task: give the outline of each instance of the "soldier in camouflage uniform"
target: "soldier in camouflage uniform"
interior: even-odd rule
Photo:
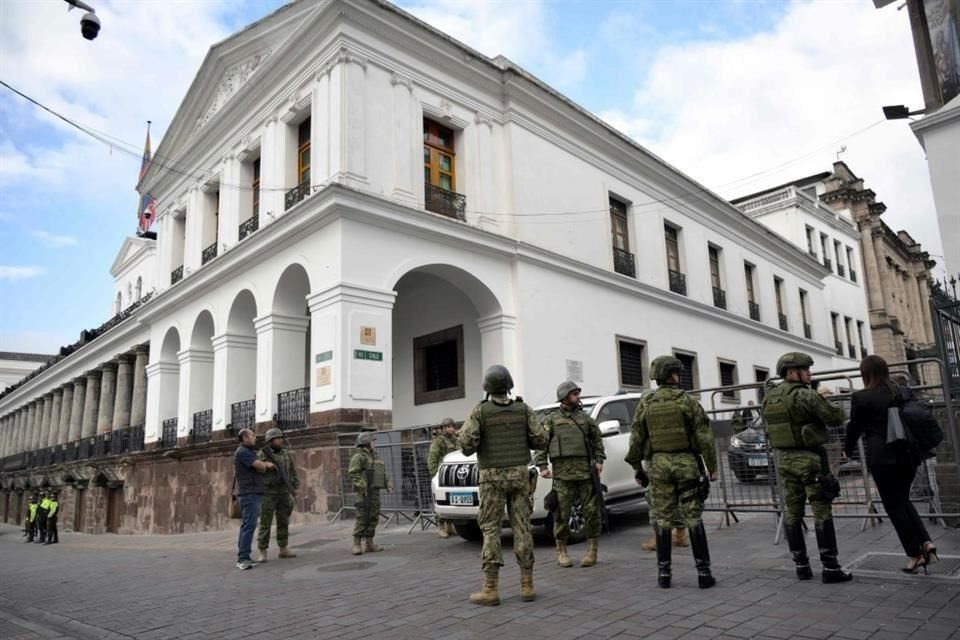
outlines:
[[[267,562],[267,553],[272,522],[276,516],[276,538],[280,558],[295,558],[296,554],[288,550],[288,534],[289,520],[294,507],[294,499],[299,486],[299,482],[291,454],[287,449],[283,432],[275,427],[268,430],[265,436],[265,446],[256,454],[259,460],[273,463],[275,468],[266,472],[264,480],[265,492],[261,507],[257,538],[259,555],[257,563]]]
[[[658,385],[658,390],[642,398],[635,413],[626,461],[637,471],[638,481],[643,475],[643,460],[648,462],[650,483],[649,494],[653,509],[654,527],[657,545],[658,583],[663,589],[671,586],[671,529],[675,522],[682,522],[688,530],[700,588],[711,588],[716,582],[711,572],[706,534],[701,518],[704,504],[699,495],[699,470],[698,457],[702,455],[712,481],[717,479],[717,463],[709,420],[702,407],[679,386],[683,364],[674,356],[662,356],[655,359],[651,367],[652,374]]]
[[[441,423],[441,431],[432,442],[427,458],[428,470],[431,478],[435,477],[443,459],[448,453],[459,450],[459,444],[456,432],[456,423],[450,418],[445,418]],[[449,538],[454,529],[449,521],[442,519],[437,520],[439,538]]]
[[[383,552],[383,546],[374,543],[375,534],[380,515],[380,490],[393,491],[383,461],[376,457],[374,449],[375,439],[375,432],[365,431],[357,436],[356,451],[349,462],[348,475],[352,481],[354,490],[357,496],[356,509],[356,521],[353,533],[353,542],[352,551],[353,555],[359,555],[364,552]],[[365,538],[366,543],[364,547],[360,546]]]
[[[569,536],[569,520],[572,508],[576,501],[580,503],[585,522],[585,529],[588,540],[588,551],[579,564],[583,567],[591,567],[597,562],[598,540],[601,530],[601,516],[590,467],[591,463],[586,442],[588,438],[593,450],[597,473],[601,472],[605,458],[603,442],[598,425],[591,417],[582,411],[580,403],[580,387],[572,381],[566,381],[558,386],[556,394],[561,406],[548,414],[542,423],[548,434],[548,444],[545,450],[537,454],[535,461],[543,478],[553,478],[553,488],[556,492],[558,501],[554,530],[558,563],[562,568],[574,565],[567,552],[567,543]],[[552,466],[552,471],[548,466],[548,461]]]
[[[498,364],[487,369],[483,386],[488,397],[473,409],[461,428],[459,439],[464,455],[476,453],[479,467],[480,506],[478,523],[483,533],[482,564],[485,581],[480,591],[470,595],[470,602],[483,605],[496,605],[500,603],[498,588],[499,569],[502,565],[501,536],[504,510],[505,506],[513,533],[514,552],[521,569],[521,600],[534,601],[533,572],[534,557],[532,535],[530,530],[531,504],[530,449],[543,450],[547,438],[532,409],[519,398],[511,399],[508,395],[514,384],[508,369]]]
[[[802,524],[806,500],[811,503],[822,567],[822,583],[846,582],[852,579],[852,574],[845,572],[839,564],[836,535],[832,517],[832,498],[823,494],[821,479],[828,471],[823,464],[825,453],[823,447],[829,439],[828,426],[840,425],[844,419],[843,411],[810,388],[812,359],[808,354],[792,352],[783,355],[777,362],[777,374],[785,380],[766,393],[763,403],[763,414],[767,426],[768,440],[778,453],[778,470],[783,481],[786,512],[784,524],[787,539],[796,567],[798,579],[807,580],[813,577],[807,553]]]

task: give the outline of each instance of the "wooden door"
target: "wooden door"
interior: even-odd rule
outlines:
[[[107,494],[106,531],[112,533],[118,533],[120,526],[120,518],[122,502],[123,498],[122,493],[122,487],[107,487]]]
[[[74,521],[73,532],[83,532],[85,523],[85,499],[86,489],[78,487],[75,491],[74,501]]]

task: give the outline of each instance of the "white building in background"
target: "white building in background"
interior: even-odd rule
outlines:
[[[384,1],[293,2],[211,48],[156,153],[166,161],[150,167],[140,187],[157,199],[155,294],[123,321],[31,381],[0,397],[0,427],[13,436],[13,454],[142,425],[148,450],[134,469],[119,461],[104,486],[125,478],[120,530],[174,531],[224,524],[217,501],[230,490],[228,427],[301,426],[299,448],[313,459],[303,511],[325,513],[337,491],[336,434],[368,426],[401,428],[463,418],[480,398],[483,369],[498,362],[511,368],[518,392],[533,404],[553,401],[556,384],[572,377],[590,394],[649,387],[649,361],[673,352],[686,363],[688,388],[764,380],[783,351],[806,351],[822,365],[834,358],[834,336],[827,313],[831,270],[504,58],[488,59]],[[113,267],[122,304],[134,273],[147,284],[151,248],[128,240]],[[204,480],[176,514],[141,506],[176,502],[196,473]],[[186,448],[173,468],[149,449]],[[734,406],[744,398],[703,395],[705,405]],[[71,388],[73,413],[65,416],[67,386]]]
[[[748,216],[779,234],[823,265],[830,273],[825,281],[823,306],[810,306],[808,291],[799,295],[805,335],[812,333],[811,321],[815,316],[826,322],[835,352],[829,365],[833,369],[856,367],[863,357],[874,351],[873,347],[863,265],[860,252],[860,233],[849,210],[835,210],[819,199],[826,189],[825,180],[833,176],[829,171],[736,199],[734,203]]]
[[[53,355],[0,351],[0,391],[19,381],[51,359]]]
[[[114,280],[114,295],[109,316],[114,316],[156,290],[157,280],[156,240],[149,236],[126,237],[110,270]]]

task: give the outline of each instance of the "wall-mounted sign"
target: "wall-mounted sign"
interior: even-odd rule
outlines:
[[[332,360],[333,356],[333,350],[329,350],[316,354],[316,363],[320,363]]]
[[[583,361],[575,360],[568,360],[566,362],[566,376],[568,380],[581,383],[583,382]]]
[[[316,386],[322,387],[330,385],[332,382],[332,368],[329,366],[318,367],[316,371]]]
[[[354,359],[360,360],[377,361],[383,361],[383,352],[354,349]]]
[[[372,346],[376,344],[376,327],[370,326],[362,326],[360,329],[360,344]]]

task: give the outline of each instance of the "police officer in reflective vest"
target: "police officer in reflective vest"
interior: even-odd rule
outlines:
[[[650,482],[649,493],[653,512],[658,564],[658,585],[663,588],[671,587],[671,528],[675,522],[682,522],[688,530],[700,588],[710,588],[717,583],[711,572],[708,544],[702,520],[703,498],[700,493],[702,472],[699,457],[703,458],[711,480],[717,480],[717,464],[712,432],[707,415],[699,403],[680,388],[680,374],[683,370],[683,364],[674,356],[661,356],[652,361],[651,372],[658,385],[658,390],[641,398],[634,416],[629,449],[626,460],[637,472],[639,482],[644,474],[642,463],[648,461]]]
[[[494,365],[486,371],[483,387],[488,397],[473,409],[461,428],[459,439],[464,455],[476,453],[479,467],[479,506],[478,523],[483,533],[482,561],[484,580],[481,590],[470,595],[470,602],[482,605],[498,605],[500,601],[498,591],[499,570],[502,565],[501,532],[505,507],[511,523],[514,552],[521,570],[521,601],[534,601],[533,572],[534,556],[532,535],[530,530],[531,504],[530,472],[531,450],[543,449],[547,441],[546,433],[539,423],[532,409],[519,398],[511,399],[508,394],[513,387],[513,380],[508,370],[503,365]]]
[[[40,504],[39,502],[37,513],[37,529],[38,537],[37,542],[42,543],[46,542],[47,530],[47,516],[50,504],[50,502],[46,492],[42,490]]]
[[[807,580],[813,577],[807,553],[802,524],[806,500],[811,504],[822,565],[822,583],[846,582],[852,579],[852,574],[845,572],[839,564],[836,534],[832,518],[831,489],[825,482],[834,482],[825,463],[826,457],[823,447],[829,439],[828,426],[840,425],[844,419],[843,411],[810,388],[812,358],[805,353],[791,352],[781,356],[777,363],[777,374],[785,380],[767,392],[763,401],[763,414],[770,444],[778,451],[778,469],[783,482],[786,512],[784,524],[787,541],[795,563],[798,579]]]
[[[26,542],[31,543],[33,542],[37,532],[38,497],[36,495],[32,495],[29,499],[28,506],[26,530],[27,539]]]
[[[59,507],[58,492],[55,491],[51,493],[48,503],[47,526],[46,545],[55,544],[59,543],[57,523]]]

